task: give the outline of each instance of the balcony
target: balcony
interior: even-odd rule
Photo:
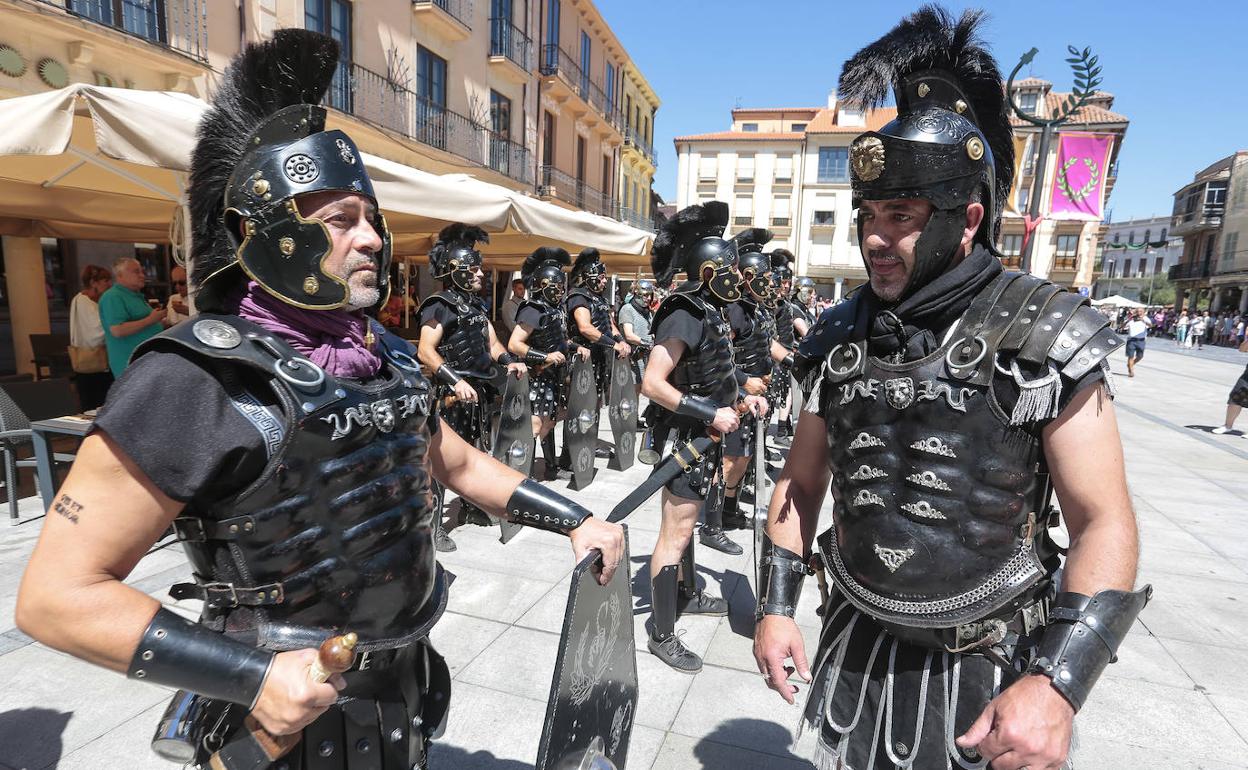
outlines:
[[[1169,268],[1168,275],[1168,279],[1172,281],[1191,280],[1196,280],[1209,277],[1211,273],[1210,265],[1207,261],[1203,260],[1193,263],[1183,263],[1175,265]]]
[[[508,19],[494,16],[490,21],[491,34],[489,59],[491,68],[504,78],[518,84],[526,83],[532,68],[532,43],[529,37]]]
[[[1055,256],[1052,267],[1053,272],[1072,272],[1076,271],[1078,264],[1078,260],[1077,256],[1069,255],[1067,256]]]
[[[39,4],[61,9],[73,16],[117,31],[203,63],[207,62],[207,0],[38,0]]]
[[[625,127],[624,132],[625,147],[632,147],[640,151],[653,165],[655,162],[655,155],[652,144],[635,128],[631,125]]]
[[[528,149],[474,121],[425,98],[375,72],[354,64],[350,65],[351,76],[344,78],[345,63],[335,77],[326,101],[328,105],[365,121],[395,132],[428,146],[451,154],[480,166],[489,168],[526,185],[532,184],[531,158]]]
[[[648,212],[642,212],[619,205],[614,218],[636,228],[651,232],[655,231],[656,227],[653,219]]]
[[[553,198],[573,205],[583,210],[609,217],[615,215],[615,205],[610,196],[559,170],[555,166],[540,166],[539,195],[545,198]]]
[[[433,31],[449,41],[461,41],[467,39],[471,33],[471,23],[473,9],[472,0],[413,0],[413,11],[418,21],[428,25]]]
[[[599,114],[604,120],[618,131],[623,131],[625,126],[623,116],[614,102],[609,100],[602,89],[575,61],[570,55],[556,44],[543,44],[539,70],[542,76],[554,78],[553,83],[561,83]]]
[[[1172,222],[1169,235],[1174,236],[1182,236],[1192,234],[1203,230],[1216,229],[1221,227],[1225,209],[1224,205],[1206,205],[1195,210],[1175,214],[1172,218]]]

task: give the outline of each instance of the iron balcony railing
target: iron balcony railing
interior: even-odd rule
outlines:
[[[543,165],[539,169],[540,177],[539,193],[570,203],[584,210],[613,218],[615,205],[610,196],[559,170],[555,166]]]
[[[532,41],[521,29],[517,27],[508,19],[500,17],[492,17],[490,21],[491,27],[490,56],[504,56],[527,72],[532,69]]]
[[[37,0],[45,5],[60,8],[77,17],[112,28],[201,62],[207,62],[207,0]]]
[[[1210,265],[1207,260],[1203,260],[1193,263],[1183,263],[1174,265],[1169,268],[1168,275],[1169,280],[1197,279],[1202,278],[1209,277],[1211,273]]]
[[[326,101],[328,105],[361,119],[401,134],[424,144],[450,153],[478,165],[487,167],[525,184],[532,184],[532,168],[528,149],[511,141],[505,136],[432,100],[418,95],[405,86],[358,65],[343,63],[335,77]]]
[[[648,212],[642,212],[622,205],[617,207],[614,218],[636,228],[652,232],[655,231],[656,227],[653,219]]]
[[[634,127],[630,125],[624,129],[624,137],[626,144],[631,145],[639,150],[649,159],[653,162],[655,157],[652,144]]]
[[[617,104],[610,100],[602,89],[575,61],[570,55],[556,44],[543,44],[539,72],[545,76],[557,76],[618,130],[624,130],[624,120]]]
[[[413,0],[413,5],[419,7],[427,7],[431,6],[439,8],[454,18],[466,28],[471,29],[471,23],[473,7],[472,0]]]

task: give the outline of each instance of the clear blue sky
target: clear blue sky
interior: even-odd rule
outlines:
[[[1103,89],[1115,94],[1114,110],[1131,120],[1120,156],[1120,174],[1108,205],[1115,220],[1171,213],[1173,192],[1205,166],[1239,149],[1248,149],[1248,98],[1245,94],[1248,4],[1245,0],[1169,2],[1105,2],[1098,0],[1038,2],[996,1],[972,6],[964,2],[945,4],[955,14],[967,7],[988,7],[990,14],[986,37],[1005,75],[1032,45],[1040,50],[1029,72],[1053,82],[1055,90],[1068,91],[1073,81],[1065,61],[1066,45],[1091,46],[1103,65]],[[673,203],[677,176],[673,136],[728,129],[732,107],[791,107],[825,105],[828,90],[835,87],[843,61],[920,6],[920,2],[811,0],[596,0],[597,6],[663,101],[656,120],[655,142],[659,165],[654,190]]]

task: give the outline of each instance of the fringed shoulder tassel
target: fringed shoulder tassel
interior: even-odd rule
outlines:
[[[1028,381],[1021,372],[1016,361],[1011,361],[1010,367],[1014,379],[1020,390],[1019,396],[1010,419],[1011,426],[1019,426],[1042,420],[1054,418],[1058,415],[1062,389],[1060,373],[1049,363],[1047,375]]]

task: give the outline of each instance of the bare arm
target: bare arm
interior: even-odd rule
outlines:
[[[593,325],[590,310],[585,307],[576,307],[573,312],[573,317],[580,334],[591,343],[596,343],[603,334]]]
[[[621,323],[623,339],[633,345],[640,345],[644,344],[643,340],[635,333],[633,324],[626,322]]]
[[[441,341],[444,329],[440,323],[432,319],[423,324],[418,343],[417,353],[419,361],[431,371],[435,371],[445,363],[445,359],[437,352],[437,346]]]
[[[669,338],[658,344],[653,348],[646,366],[642,387],[643,395],[670,411],[674,411],[679,403],[683,394],[666,380],[686,350],[685,343],[676,338]]]
[[[799,337],[803,337],[809,332],[809,325],[805,319],[795,317],[793,320],[793,326],[795,331]]]
[[[789,355],[790,351],[786,348],[777,340],[773,339],[770,345],[770,354],[774,362],[779,363],[785,360],[785,358]]]
[[[768,515],[767,532],[774,543],[798,554],[807,555],[813,546],[820,512],[830,481],[831,471],[826,460],[827,451],[825,422],[819,415],[807,412],[802,414],[797,426],[789,456],[793,458],[810,458],[801,462],[786,462],[772,495]]]
[[[530,348],[527,342],[529,336],[534,329],[526,324],[517,323],[511,333],[508,344],[508,350],[515,355],[522,357],[526,355]]]
[[[161,322],[164,316],[164,311],[158,308],[152,310],[151,314],[144,318],[111,325],[109,329],[111,335],[116,338],[125,338],[141,331],[149,326]]]

